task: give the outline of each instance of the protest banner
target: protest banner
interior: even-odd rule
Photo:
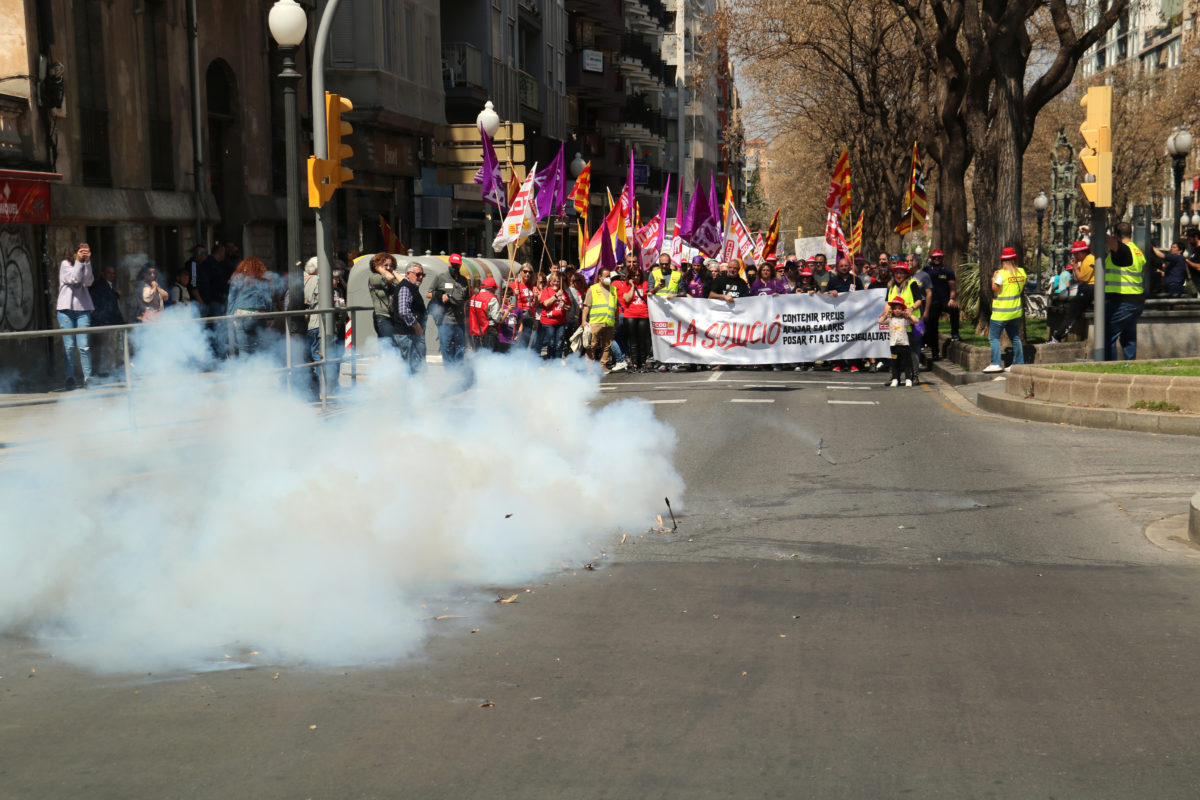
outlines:
[[[747,364],[806,363],[839,359],[873,359],[890,357],[888,325],[879,325],[878,318],[884,307],[887,294],[881,291],[857,291],[838,296],[795,294],[741,298],[732,303],[719,300],[651,296],[649,308],[654,359],[664,363]]]

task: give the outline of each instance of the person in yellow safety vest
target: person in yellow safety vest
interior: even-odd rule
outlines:
[[[1114,229],[1115,234],[1107,237],[1107,253],[1103,267],[1105,295],[1106,338],[1105,347],[1105,360],[1116,360],[1116,344],[1120,340],[1123,360],[1135,360],[1137,347],[1137,323],[1144,309],[1145,300],[1143,280],[1146,258],[1142,251],[1132,242],[1132,226],[1127,222],[1118,222]]]
[[[600,361],[604,372],[611,371],[611,347],[614,335],[618,306],[617,290],[612,286],[612,274],[610,269],[602,268],[598,273],[596,282],[586,292],[583,307],[583,318],[589,326],[591,342],[586,355],[594,361]]]
[[[680,294],[682,282],[682,272],[673,269],[670,257],[666,252],[659,255],[659,264],[651,271],[651,279],[652,293],[658,296],[673,298]]]
[[[1076,294],[1069,302],[1067,312],[1059,327],[1051,336],[1051,343],[1056,343],[1066,338],[1071,329],[1084,311],[1092,307],[1094,290],[1094,257],[1090,252],[1089,244],[1082,240],[1076,240],[1069,249],[1073,260],[1065,269],[1073,271],[1076,284]]]
[[[998,373],[1012,368],[1002,367],[1001,332],[1007,333],[1014,349],[1013,364],[1024,364],[1023,345],[1019,334],[1023,291],[1026,281],[1026,272],[1017,265],[1018,255],[1013,247],[1005,247],[1001,255],[1001,269],[995,272],[993,278],[993,299],[989,326],[990,364],[982,371],[986,373]]]

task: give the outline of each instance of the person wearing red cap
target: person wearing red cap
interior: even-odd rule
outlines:
[[[887,300],[889,304],[896,298],[905,300],[905,306],[913,322],[908,326],[905,345],[907,349],[910,369],[904,370],[914,384],[919,383],[919,338],[915,333],[915,322],[919,319],[925,296],[925,291],[919,282],[911,276],[910,266],[904,260],[891,265],[892,278],[888,285]],[[897,367],[893,364],[894,372]]]
[[[890,387],[898,387],[901,371],[906,373],[905,386],[910,387],[914,385],[915,374],[911,371],[910,346],[909,332],[916,319],[902,295],[890,298],[878,320],[879,325],[889,325],[889,341],[892,353],[891,376]]]
[[[445,366],[462,362],[465,347],[465,327],[469,289],[467,280],[461,271],[462,258],[460,254],[454,253],[449,256],[447,272],[436,276],[432,292],[432,301],[442,309],[437,320],[439,345]]]
[[[1086,241],[1076,240],[1069,249],[1073,260],[1067,268],[1073,271],[1077,289],[1068,306],[1065,316],[1057,329],[1051,334],[1050,343],[1057,343],[1065,339],[1071,329],[1084,312],[1092,307],[1094,296],[1094,257],[1090,252],[1090,247]]]
[[[1018,264],[1018,255],[1013,247],[1004,247],[1001,256],[1001,268],[995,272],[992,283],[993,295],[991,314],[989,324],[990,363],[982,372],[989,373],[1008,371],[1002,364],[1001,333],[1007,333],[1013,348],[1013,364],[1024,364],[1023,346],[1020,336],[1020,323],[1023,311],[1022,306],[1023,291],[1026,281],[1026,273]]]
[[[951,332],[950,341],[960,341],[959,331],[960,323],[956,276],[954,270],[944,265],[944,252],[940,249],[935,249],[930,253],[927,271],[932,283],[932,290],[929,307],[924,316],[926,334],[924,338],[931,348],[931,359],[935,361],[940,359],[940,340],[938,328],[943,313],[949,316]]]
[[[497,327],[504,317],[500,302],[495,293],[497,282],[489,275],[483,279],[480,290],[470,298],[468,310],[468,326],[471,348],[476,351],[497,351],[499,347]]]

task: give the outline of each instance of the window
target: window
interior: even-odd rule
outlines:
[[[403,73],[403,54],[402,49],[394,44],[400,41],[400,19],[399,8],[397,4],[388,2],[382,4],[382,15],[381,34],[383,41],[382,48],[384,55],[384,71],[399,75]]]
[[[77,72],[75,79],[78,94],[80,137],[80,159],[81,179],[84,185],[97,186],[112,186],[109,138],[109,113],[105,80],[108,70],[104,49],[102,7],[102,0],[77,0],[73,5],[75,31],[75,51],[77,58]]]
[[[420,41],[418,20],[415,5],[406,3],[405,10],[405,29],[404,33],[406,64],[404,77],[415,82],[420,80],[420,61],[417,43]]]
[[[145,57],[144,61],[149,133],[147,151],[150,162],[151,188],[169,190],[174,189],[174,148],[171,108],[166,12],[166,3],[162,0],[148,0],[144,8]]]

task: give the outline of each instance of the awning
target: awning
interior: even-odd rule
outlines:
[[[58,173],[0,169],[0,224],[48,224],[51,217],[50,181],[61,181],[63,176]]]

